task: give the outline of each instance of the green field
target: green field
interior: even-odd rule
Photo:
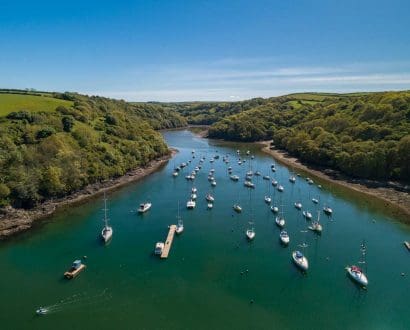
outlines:
[[[0,116],[5,116],[11,112],[24,110],[34,112],[45,111],[49,112],[54,111],[57,106],[62,105],[68,107],[72,106],[74,104],[70,101],[62,100],[43,95],[39,96],[33,95],[26,95],[6,93],[0,93]]]

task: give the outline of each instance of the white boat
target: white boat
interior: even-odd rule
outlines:
[[[189,175],[185,176],[185,179],[188,180],[192,180],[193,178],[192,179],[191,175]]]
[[[191,200],[188,201],[186,206],[188,210],[189,209],[194,209],[196,205],[196,202],[191,199]]]
[[[347,265],[346,270],[348,274],[352,279],[363,287],[367,287],[368,283],[368,280],[366,275],[364,271],[360,267],[353,265],[352,266],[348,266]],[[361,245],[361,247],[362,257],[358,264],[361,264],[366,265],[365,257],[366,255],[366,249],[364,241]]]
[[[178,205],[178,209],[177,222],[176,231],[175,229],[176,234],[180,234],[184,231],[184,227],[182,218],[180,217],[179,206],[179,202]]]
[[[315,198],[312,198],[312,202],[316,204],[320,203],[319,202],[319,200]]]
[[[241,165],[242,163],[242,161],[238,161],[238,165]]]
[[[262,177],[264,178],[262,179],[266,180],[270,180],[270,176],[268,175],[266,175]]]
[[[261,176],[261,172],[260,171],[256,171],[255,174],[255,176]]]
[[[274,213],[278,213],[279,212],[279,208],[276,206],[271,206],[271,211]]]
[[[310,179],[308,180],[307,181],[309,185],[310,185],[314,183],[315,182],[311,179]]]
[[[332,215],[333,211],[330,207],[326,206],[324,206],[323,209],[324,213],[328,215]]]
[[[215,178],[211,175],[209,176],[208,177],[208,181],[210,182],[215,181]]]
[[[289,180],[291,183],[295,183],[296,181],[296,180],[295,176],[291,176],[289,179]]]
[[[194,168],[194,171],[197,172],[200,170],[198,166]]]
[[[193,193],[191,195],[191,200],[194,200],[194,202],[197,198],[197,194]]]
[[[312,215],[309,211],[305,210],[307,211],[303,211],[302,213],[304,217],[308,220],[311,220],[312,219]]]
[[[208,210],[209,209],[212,209],[213,207],[213,205],[210,201],[207,205]]]
[[[216,170],[212,168],[210,171],[211,174],[212,172],[212,175],[215,171]]]
[[[271,168],[272,172],[276,172],[276,168],[274,166],[272,167]]]
[[[172,175],[173,177],[177,177],[178,176],[178,172],[176,171],[174,171]]]
[[[253,176],[253,172],[252,171],[248,171],[247,173],[246,171],[246,176],[248,177],[252,177]]]
[[[264,199],[265,203],[270,204],[272,200],[270,196],[265,196]]]
[[[296,209],[301,210],[302,208],[302,204],[299,202],[295,202],[294,205]]]
[[[310,226],[308,226],[308,230],[309,229],[319,234],[322,232],[322,225],[320,223],[320,211],[318,211],[318,216],[317,220],[312,222]]]
[[[250,181],[245,181],[244,184],[245,187],[251,188],[255,188],[255,185]]]
[[[155,250],[154,251],[155,255],[161,255],[164,247],[164,243],[162,242],[157,242],[155,246]]]
[[[241,213],[242,212],[242,208],[239,204],[235,204],[234,203],[233,208],[236,212]]]
[[[212,203],[212,201],[213,203],[215,199],[214,198],[211,194],[207,194],[205,198],[206,198],[207,201]]]
[[[237,175],[232,175],[231,174],[230,179],[234,181],[238,181],[239,180],[239,176]]]
[[[250,151],[248,149],[246,152],[246,155],[250,155]]]
[[[283,192],[284,191],[284,187],[281,185],[280,184],[277,188],[277,189],[279,192]]]
[[[278,227],[283,228],[285,225],[285,218],[284,220],[283,216],[277,216],[275,219],[275,221]]]
[[[253,240],[255,238],[255,234],[256,235],[253,227],[252,227],[246,230],[246,236],[249,241]],[[250,222],[248,223],[251,225],[254,223]]]
[[[144,213],[148,211],[150,209],[152,205],[152,203],[148,202],[144,202],[146,203],[141,203],[138,209],[139,214],[140,213]]]
[[[278,185],[278,181],[274,180],[272,180],[272,186],[277,186]]]
[[[196,187],[192,187],[191,192],[195,194],[196,192],[197,194],[197,188]]]
[[[279,236],[282,243],[282,244],[286,245],[289,244],[290,239],[288,234],[286,230],[283,230],[281,231]]]
[[[36,314],[39,315],[44,315],[48,313],[48,309],[44,307],[40,307],[36,310]]]
[[[101,232],[101,236],[104,243],[106,243],[111,240],[113,234],[113,230],[111,226],[108,225],[107,209],[106,202],[107,200],[104,192],[104,217],[103,222],[104,220],[104,226]]]
[[[301,270],[306,271],[307,271],[309,266],[308,261],[308,259],[299,251],[293,251],[292,254],[292,258],[296,266],[300,268]]]
[[[215,180],[211,182],[211,186],[215,187],[216,185],[216,181]]]

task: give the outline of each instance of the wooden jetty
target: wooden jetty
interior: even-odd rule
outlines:
[[[169,252],[170,251],[174,236],[176,229],[176,225],[171,225],[169,228],[169,230],[165,244],[160,257],[162,258],[160,259],[164,259],[168,258]]]

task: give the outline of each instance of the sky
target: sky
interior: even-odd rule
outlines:
[[[205,101],[220,100],[233,101],[259,97],[268,97],[306,91],[339,92],[394,90],[410,89],[410,0],[322,0],[247,0],[205,0],[85,1],[12,1],[0,0],[0,88],[32,88],[51,91],[70,91],[136,101]]]

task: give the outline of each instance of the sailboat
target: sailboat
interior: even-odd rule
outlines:
[[[308,211],[306,210],[302,212],[303,216],[307,219],[305,220],[311,220],[312,218],[312,214]]]
[[[215,199],[214,198],[210,193],[208,193],[205,198],[206,198],[207,201],[211,203],[213,203]]]
[[[286,230],[283,230],[281,231],[279,236],[282,244],[284,245],[288,245],[290,240],[289,236]]]
[[[280,184],[277,188],[277,189],[279,192],[283,192],[284,191],[284,187],[281,185]]]
[[[107,216],[107,209],[106,202],[107,200],[104,192],[104,218],[103,220],[105,225],[104,226],[101,233],[102,238],[105,244],[106,243],[112,238],[113,231],[112,227],[108,225],[108,220],[109,220]]]
[[[365,273],[360,267],[353,265],[352,266],[348,266],[347,265],[346,270],[348,274],[351,278],[352,279],[363,287],[367,287],[368,283],[368,281],[367,277]],[[361,246],[362,257],[358,264],[362,264],[366,265],[365,257],[366,255],[366,250],[365,243],[364,240]]]
[[[295,202],[294,205],[296,209],[301,210],[302,208],[302,204],[299,202]]]
[[[324,213],[330,216],[331,214],[332,216],[333,210],[331,208],[325,205],[323,208]]]
[[[236,212],[241,213],[242,212],[242,208],[239,204],[235,204],[234,203],[233,208]]]
[[[295,183],[296,182],[296,178],[293,174],[292,176],[290,176],[289,180],[291,183]]]
[[[283,228],[285,225],[285,221],[283,213],[283,203],[281,206],[281,214],[278,216],[276,216],[275,221],[278,227]]]
[[[319,221],[320,221],[320,211],[318,211],[318,215],[317,220],[312,222],[310,226],[308,226],[309,229],[319,234],[321,234],[322,230],[322,226]]]
[[[180,216],[179,202],[178,205],[178,209],[177,222],[176,231],[174,231],[178,234],[180,234],[184,231],[184,227],[182,218]]]
[[[316,204],[320,203],[318,202],[320,201],[316,198],[312,198],[312,202]]]
[[[295,265],[303,271],[307,271],[309,267],[308,259],[307,258],[300,250],[297,250],[292,252],[292,259]],[[308,246],[305,242],[298,246],[302,248],[302,249],[307,247]],[[305,231],[301,231],[302,233],[306,233],[306,229]]]
[[[246,235],[247,239],[251,241],[252,240],[253,240],[256,234],[255,233],[254,229],[252,225],[253,225],[253,222],[249,222],[250,228],[249,227],[246,231]]]

